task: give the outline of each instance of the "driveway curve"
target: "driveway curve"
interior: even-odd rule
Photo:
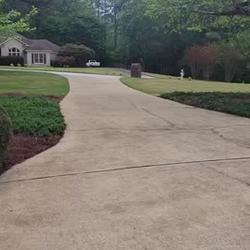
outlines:
[[[118,77],[63,73],[70,81],[71,91],[61,104],[67,125],[65,136],[57,146],[13,168],[0,177],[0,250],[33,250],[84,250],[125,250],[144,249],[192,250],[196,249],[209,250],[250,249],[250,120],[234,116],[187,106],[140,93],[121,84]]]

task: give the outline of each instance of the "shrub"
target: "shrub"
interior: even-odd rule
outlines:
[[[55,60],[52,62],[52,66],[55,67],[72,67],[76,65],[76,61],[74,57],[72,56],[57,56]]]
[[[5,156],[7,147],[11,136],[11,122],[9,117],[6,111],[1,107],[0,108],[0,172],[4,165]]]
[[[95,56],[95,51],[92,49],[84,45],[69,44],[65,44],[59,51],[58,56],[61,57],[74,57],[75,59],[75,66],[85,66],[86,62],[90,59],[94,58]]]
[[[188,66],[190,66],[192,72],[192,76],[193,78],[197,78],[201,77],[207,80],[209,80],[212,74],[217,60],[218,54],[218,49],[216,45],[212,44],[207,44],[209,45],[198,46],[198,45],[188,48],[185,55],[185,60]]]
[[[24,66],[24,58],[20,56],[1,56],[0,59],[0,65],[7,66],[13,65],[16,66],[20,65]]]

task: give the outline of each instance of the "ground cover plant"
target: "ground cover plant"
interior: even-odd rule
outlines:
[[[141,79],[125,77],[121,79],[123,83],[130,87],[140,91],[167,99],[193,106],[232,114],[246,117],[250,117],[250,84],[227,83],[221,82],[206,81],[187,79],[180,81],[178,77],[167,76],[151,75],[155,78],[147,79]]]
[[[228,113],[236,115],[250,118],[250,93],[226,93],[216,92],[194,93],[175,92],[171,93],[166,93],[161,95],[162,98],[169,99],[178,102],[202,108]]]
[[[64,131],[65,126],[63,117],[60,111],[60,107],[56,101],[50,100],[42,97],[26,96],[0,96],[0,106],[6,110],[9,115],[12,122],[12,129],[15,134],[22,134],[34,136],[41,136],[62,135]]]
[[[47,73],[8,71],[0,71],[0,107],[3,107],[6,111],[11,119],[13,135],[9,143],[7,150],[7,157],[5,163],[5,167],[0,170],[0,173],[12,166],[25,160],[43,151],[56,144],[63,135],[65,128],[64,118],[60,110],[59,101],[69,92],[69,85],[67,79],[60,76]]]

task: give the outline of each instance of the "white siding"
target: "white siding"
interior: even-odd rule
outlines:
[[[28,49],[23,43],[15,39],[10,39],[5,43],[1,45],[1,56],[9,56],[9,49],[14,48],[16,48],[20,50],[20,56],[23,56],[24,58],[25,64],[27,64],[29,66],[51,66],[51,60],[54,60],[56,56],[56,53],[48,51],[25,51],[25,49]],[[32,64],[32,53],[37,53],[37,52],[46,54],[46,64]]]
[[[55,60],[57,55],[57,53],[53,53],[55,52],[51,53],[50,58],[51,56],[51,61]]]
[[[23,50],[26,48],[23,43],[19,42],[18,40],[12,39],[8,41],[1,46],[1,55],[4,56],[9,56],[9,49],[14,48],[18,48],[20,51],[20,56],[21,56],[25,55],[23,54]]]
[[[30,66],[51,66],[51,54],[50,52],[36,51],[27,51],[27,65]],[[46,64],[32,64],[32,53],[42,53],[46,54]]]

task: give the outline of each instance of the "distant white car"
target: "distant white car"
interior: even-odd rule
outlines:
[[[100,67],[101,65],[101,63],[96,61],[97,60],[89,60],[86,64],[87,67]]]

